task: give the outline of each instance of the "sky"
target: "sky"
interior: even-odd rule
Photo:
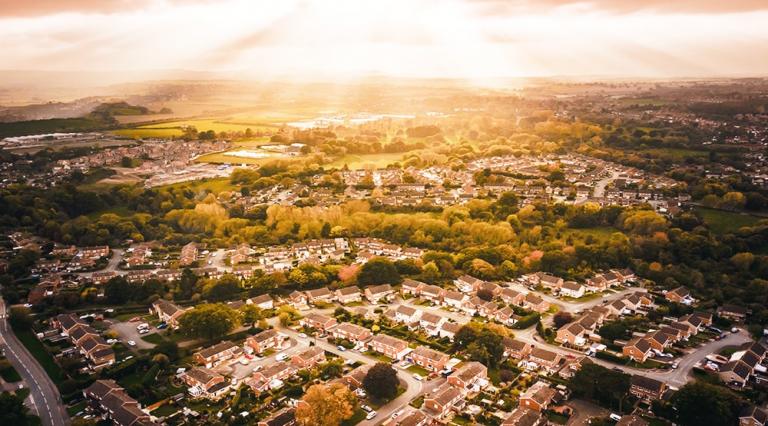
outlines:
[[[344,78],[373,75],[400,77],[485,79],[514,77],[583,76],[644,77],[768,76],[768,0],[590,0],[268,0],[0,0],[0,70],[147,72],[172,69],[209,72],[248,78]]]

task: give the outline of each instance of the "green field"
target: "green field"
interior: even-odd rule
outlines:
[[[183,135],[182,129],[176,128],[144,128],[140,127],[138,128],[122,129],[111,132],[119,136],[123,136],[137,139],[142,138],[166,138],[179,137]]]
[[[702,218],[712,231],[719,234],[734,232],[742,227],[754,225],[761,220],[765,220],[765,218],[744,214],[701,207],[694,209]]]
[[[162,188],[188,188],[196,192],[203,191],[210,192],[216,194],[226,191],[235,191],[240,190],[238,186],[231,184],[229,178],[216,178],[210,179],[184,182],[159,187]]]
[[[191,119],[189,120],[180,120],[169,122],[152,124],[139,127],[141,129],[153,129],[180,128],[192,126],[199,131],[205,131],[212,130],[217,133],[221,132],[240,131],[245,131],[250,128],[252,131],[263,130],[274,130],[280,127],[276,124],[260,121],[252,121],[221,119]]]
[[[341,168],[346,164],[350,169],[379,168],[383,168],[390,164],[402,161],[404,153],[390,153],[388,154],[377,154],[355,155],[347,155],[329,164],[325,165],[326,168]]]
[[[569,228],[563,232],[565,238],[569,236],[575,239],[583,239],[589,236],[593,237],[597,240],[605,240],[610,239],[611,235],[616,232],[622,232],[612,227],[596,227],[592,228]]]
[[[23,330],[13,329],[16,336],[33,356],[41,365],[48,375],[55,383],[59,384],[66,378],[64,372],[45,348],[43,344],[39,341],[31,330]]]
[[[709,151],[688,149],[678,148],[652,148],[639,151],[639,153],[648,153],[653,155],[660,156],[672,157],[678,160],[682,160],[688,157],[705,157],[709,155]]]

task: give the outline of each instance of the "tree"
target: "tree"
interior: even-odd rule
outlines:
[[[595,364],[589,363],[584,365],[572,378],[568,384],[575,396],[591,400],[613,408],[618,408],[626,396],[630,386],[630,379],[629,375],[619,372],[613,371]]]
[[[392,398],[396,395],[399,382],[396,371],[392,368],[390,364],[384,363],[378,363],[369,369],[363,381],[363,387],[367,393],[381,400],[388,400]]]
[[[492,301],[494,296],[493,291],[489,289],[485,288],[481,288],[483,289],[478,290],[476,294],[479,298],[487,302],[488,301]]]
[[[346,386],[338,383],[328,385],[317,384],[310,387],[305,394],[297,408],[295,414],[298,424],[302,426],[338,426],[342,421],[350,418],[354,413],[354,409],[357,401],[355,396]]]
[[[686,426],[711,426],[735,424],[734,419],[738,418],[739,409],[743,402],[736,394],[719,386],[697,381],[686,385],[673,395],[671,402],[673,406],[677,411],[677,423]]]
[[[15,306],[10,309],[9,321],[11,325],[14,329],[23,330],[28,329],[32,327],[34,321],[30,313],[30,309],[22,306]]]
[[[374,258],[363,265],[360,270],[357,277],[359,284],[364,285],[393,284],[401,283],[401,277],[393,263],[389,260],[385,258]]]
[[[573,320],[573,316],[569,312],[563,311],[558,311],[553,317],[553,322],[556,329],[558,329],[569,323]]]
[[[152,350],[152,354],[162,354],[168,357],[169,361],[176,361],[179,357],[179,347],[177,343],[173,341],[169,340],[163,340],[155,346]]]
[[[177,294],[179,299],[189,299],[194,292],[197,282],[198,278],[190,268],[184,268],[181,275],[178,285],[178,292]]]
[[[248,325],[252,325],[259,321],[262,317],[262,313],[260,308],[252,304],[247,304],[240,308],[240,312],[242,317],[243,324]]]
[[[184,313],[179,319],[179,328],[182,333],[193,338],[200,338],[211,340],[217,337],[222,337],[237,327],[240,321],[240,316],[237,312],[223,304],[202,304]]]
[[[602,337],[609,340],[613,340],[625,338],[629,335],[629,331],[626,325],[621,321],[614,321],[605,324],[598,329],[598,334]]]
[[[231,274],[226,274],[219,279],[220,280],[213,281],[205,285],[203,289],[203,296],[208,300],[216,302],[228,300],[239,294],[241,290],[240,281],[237,277]]]
[[[130,300],[131,300],[133,293],[133,287],[123,276],[118,276],[110,279],[105,285],[104,291],[106,299],[109,303],[117,305],[124,304]]]
[[[0,396],[0,424],[7,425],[14,425],[18,426],[35,425],[40,424],[40,419],[29,414],[29,410],[24,404],[24,399],[21,397],[4,391]]]

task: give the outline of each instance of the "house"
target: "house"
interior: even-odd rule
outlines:
[[[55,317],[52,321],[52,326],[59,328],[64,335],[69,336],[71,331],[81,326],[87,326],[88,324],[84,320],[80,319],[77,315],[69,313],[70,314],[60,314]]]
[[[500,295],[502,288],[498,285],[494,283],[490,282],[483,281],[476,287],[476,293],[484,292],[491,295],[494,298]]]
[[[198,254],[198,249],[196,243],[191,242],[182,247],[179,259],[179,266],[189,266],[197,260]]]
[[[580,322],[571,322],[557,330],[556,334],[555,341],[562,344],[566,344],[577,347],[583,347],[586,343],[585,335],[588,331]]]
[[[501,426],[537,426],[541,424],[542,417],[540,412],[524,407],[517,407],[501,424]]]
[[[256,426],[293,426],[297,424],[295,413],[295,408],[291,407],[287,407],[280,410],[268,417],[258,422]]]
[[[393,296],[394,292],[390,284],[384,284],[383,285],[371,286],[366,288],[364,292],[366,299],[371,303],[376,303],[382,299],[389,300]]]
[[[664,332],[660,330],[655,332],[649,333],[645,336],[652,349],[658,351],[663,352],[670,346],[674,343],[673,336]]]
[[[560,362],[561,357],[558,353],[546,350],[538,347],[531,348],[531,350],[528,357],[530,361],[535,363],[539,366],[543,367],[548,370],[553,371],[557,368]]]
[[[460,292],[451,290],[446,290],[443,296],[443,304],[452,308],[461,309],[465,302],[469,300],[469,296]]]
[[[400,290],[402,295],[410,295],[418,297],[420,295],[422,287],[426,284],[419,281],[414,280],[410,279],[405,279],[401,285],[401,289]]]
[[[300,310],[304,310],[309,308],[308,304],[309,300],[305,292],[294,291],[289,294],[289,300],[291,305],[295,308]]]
[[[460,292],[465,293],[471,293],[475,291],[484,281],[468,275],[464,275],[454,280],[454,283]]]
[[[150,426],[158,424],[145,412],[141,408],[140,404],[134,399],[128,395],[122,387],[118,386],[116,382],[112,380],[97,380],[87,388],[83,390],[83,394],[90,405],[97,409],[102,413],[101,417],[106,420],[111,420],[116,426]]]
[[[686,287],[682,286],[666,292],[665,298],[670,301],[675,303],[679,303],[683,304],[688,305],[692,304],[695,300],[691,295],[689,290]]]
[[[318,303],[330,303],[333,298],[333,294],[327,287],[323,287],[318,289],[308,290],[306,292],[308,302],[313,304]]]
[[[534,311],[540,313],[544,313],[550,308],[550,304],[538,296],[533,293],[527,293],[523,301],[523,308]]]
[[[505,325],[510,326],[514,325],[517,321],[518,317],[512,308],[508,306],[496,310],[493,314],[493,318],[497,321]]]
[[[691,332],[695,335],[704,328],[704,319],[700,316],[693,314],[689,314],[683,316],[678,319],[678,322],[688,326],[693,331]]]
[[[586,290],[584,286],[573,281],[565,281],[560,288],[560,295],[575,298],[579,298],[584,296]]]
[[[373,366],[370,364],[363,364],[349,372],[349,373],[342,378],[342,381],[348,386],[353,389],[363,388],[363,382],[369,370]]]
[[[416,323],[419,319],[421,315],[421,311],[412,307],[404,305],[399,305],[394,311],[394,320],[400,323],[405,323],[403,324],[410,325]]]
[[[462,325],[454,322],[444,322],[438,332],[438,336],[441,338],[448,338],[452,342],[454,339],[456,333],[461,329]]]
[[[436,418],[439,419],[446,417],[457,403],[463,400],[463,395],[460,389],[454,387],[447,383],[445,383],[436,389],[424,399],[423,409]]]
[[[533,345],[508,337],[504,337],[502,341],[504,348],[504,356],[507,357],[520,360],[526,358],[530,353],[533,348]]]
[[[431,424],[431,419],[421,411],[412,411],[405,416],[399,419],[394,420],[394,423],[390,423],[391,426],[426,426]]]
[[[419,319],[419,326],[424,329],[427,334],[431,336],[437,336],[443,323],[448,320],[446,318],[436,314],[429,312],[423,312]]]
[[[224,341],[214,345],[203,349],[195,353],[193,356],[195,362],[208,368],[212,368],[230,360],[234,360],[242,355],[242,348],[230,341]]]
[[[647,426],[650,424],[641,417],[637,415],[623,415],[620,419],[616,424],[616,426]]]
[[[563,279],[555,276],[544,273],[539,273],[539,283],[542,287],[547,288],[553,291],[561,288],[564,282]]]
[[[717,309],[717,314],[719,317],[728,319],[734,321],[738,322],[742,322],[746,319],[747,313],[747,309],[742,306],[726,304],[722,306]]]
[[[674,322],[668,325],[668,327],[672,329],[676,330],[680,333],[682,341],[683,340],[688,339],[693,333],[690,327],[684,324],[678,322]]]
[[[362,302],[362,294],[360,288],[356,286],[349,286],[336,290],[335,297],[338,302],[342,304],[346,304],[358,302]]]
[[[606,290],[609,286],[602,274],[599,274],[587,280],[585,284],[588,290],[593,292],[597,292]]]
[[[488,384],[487,367],[481,363],[472,361],[465,363],[455,372],[449,376],[447,380],[452,386],[457,387],[465,391],[470,391],[475,392],[480,390]]]
[[[623,355],[630,357],[633,360],[638,363],[642,363],[646,361],[652,352],[652,348],[651,345],[645,337],[638,337],[631,340],[623,347],[622,351]]]
[[[246,304],[251,304],[263,310],[274,309],[274,301],[272,297],[268,294],[262,294],[264,295],[257,296],[246,300]]]
[[[354,343],[363,342],[371,338],[372,334],[369,329],[352,323],[345,322],[339,324],[335,327],[331,328],[330,333],[335,339],[345,339]]]
[[[548,384],[542,381],[537,381],[523,393],[520,395],[519,402],[519,407],[527,408],[538,412],[542,412],[548,408],[556,394],[555,389],[550,388]]]
[[[312,312],[308,314],[300,320],[300,325],[304,327],[313,329],[317,330],[321,332],[326,332],[332,327],[336,326],[337,322],[334,318],[324,315]]]
[[[271,348],[278,348],[282,341],[282,339],[275,329],[269,329],[248,337],[245,342],[246,350],[250,349],[253,353],[260,354]]]
[[[739,426],[765,426],[768,421],[768,414],[766,411],[755,406],[751,406],[743,408],[739,415]]]
[[[422,299],[427,300],[435,304],[441,304],[445,290],[439,286],[433,285],[424,284],[420,291],[420,296]]]
[[[156,314],[161,322],[166,323],[171,329],[175,329],[179,327],[178,321],[185,311],[186,310],[171,302],[161,299],[159,299],[152,304],[150,312]]]
[[[326,358],[324,350],[316,346],[313,346],[308,349],[302,352],[295,355],[291,358],[291,363],[298,369],[304,369],[311,368],[317,364],[325,361]]]
[[[368,343],[369,348],[374,351],[385,355],[393,359],[402,360],[411,350],[408,346],[407,342],[384,334],[376,334]]]
[[[410,353],[410,360],[415,364],[431,372],[443,370],[450,358],[447,354],[434,350],[425,346],[420,346]]]
[[[230,383],[225,377],[207,368],[197,367],[185,372],[181,376],[181,380],[187,384],[189,393],[194,397],[200,397],[210,399],[217,400],[227,393],[230,389]]]
[[[281,381],[293,375],[296,371],[294,367],[289,363],[280,362],[272,364],[259,371],[253,373],[246,383],[257,395],[260,393],[272,388],[277,388],[283,385]]]
[[[752,367],[742,360],[733,360],[721,366],[718,375],[723,382],[730,385],[737,385],[742,387],[747,383],[753,372]]]
[[[629,393],[641,400],[652,401],[661,399],[667,389],[667,385],[663,382],[641,375],[633,375],[630,380],[630,386]]]
[[[503,288],[500,293],[499,296],[504,303],[511,304],[517,306],[521,306],[525,298],[525,294],[510,288]]]
[[[80,351],[88,360],[90,365],[93,369],[97,369],[114,364],[116,360],[115,352],[109,344],[100,336],[89,336],[77,345]]]

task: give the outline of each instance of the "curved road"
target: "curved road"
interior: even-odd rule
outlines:
[[[30,390],[35,412],[41,419],[43,426],[65,426],[68,422],[68,417],[57,388],[40,365],[16,337],[7,321],[5,302],[0,297],[0,346],[4,351],[5,355],[20,375]]]

